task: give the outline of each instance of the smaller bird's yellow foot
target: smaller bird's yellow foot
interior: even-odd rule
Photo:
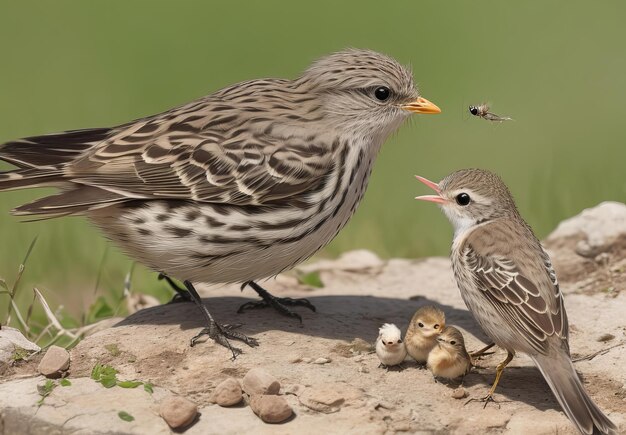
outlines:
[[[476,351],[469,354],[471,358],[479,357],[480,356],[487,354],[487,351],[496,345],[494,344],[496,343],[490,343],[490,344]],[[490,354],[494,352],[489,353]]]
[[[488,394],[484,397],[479,399],[473,398],[471,398],[465,402],[464,406],[470,403],[475,401],[478,402],[482,402],[484,403],[483,408],[484,410],[490,401],[491,402],[495,404],[500,408],[500,405],[501,401],[497,401],[494,399],[492,393]]]

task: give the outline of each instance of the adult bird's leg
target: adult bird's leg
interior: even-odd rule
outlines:
[[[497,366],[496,371],[496,377],[494,382],[491,388],[486,396],[481,400],[485,402],[484,408],[490,400],[494,402],[493,395],[499,382],[501,376],[504,369],[511,361],[514,357],[515,353],[511,351],[507,351],[508,353],[506,359]]]
[[[260,301],[256,301],[248,302],[240,306],[237,312],[241,313],[247,309],[265,308],[271,306],[281,314],[286,316],[298,318],[302,324],[302,319],[300,315],[290,310],[287,306],[303,306],[315,312],[316,310],[315,306],[306,298],[295,299],[291,298],[279,298],[272,295],[266,290],[252,280],[244,283],[241,287],[242,291],[248,285],[257,292],[257,294],[263,299]]]
[[[476,351],[469,354],[471,358],[483,355],[490,349],[495,346],[495,343],[492,343]]]
[[[158,276],[158,280],[165,280],[176,293],[170,301],[169,303],[184,302],[193,302],[189,292],[178,285],[177,283],[164,273],[160,272]]]
[[[235,331],[234,330],[235,327],[219,325],[213,318],[209,311],[203,303],[198,293],[190,281],[185,281],[184,284],[192,300],[200,309],[208,325],[190,340],[192,348],[199,338],[204,335],[208,335],[212,339],[221,345],[229,349],[232,353],[233,361],[242,352],[240,348],[232,347],[228,339],[234,339],[242,341],[252,347],[258,346],[257,340]]]

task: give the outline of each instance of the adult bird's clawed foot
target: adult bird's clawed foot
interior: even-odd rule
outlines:
[[[237,312],[241,314],[244,310],[271,307],[273,308],[281,314],[290,317],[297,318],[302,324],[302,317],[288,308],[288,306],[302,306],[307,308],[314,312],[317,311],[315,307],[308,299],[304,298],[295,299],[293,298],[279,298],[274,296],[255,282],[251,281],[243,284],[241,288],[243,289],[248,285],[255,290],[262,300],[248,302],[240,306]]]
[[[198,334],[191,339],[191,347],[195,345],[200,337],[207,335],[217,343],[225,347],[231,351],[233,361],[238,355],[242,353],[242,350],[230,344],[229,339],[238,340],[243,342],[249,346],[254,347],[258,346],[258,341],[234,330],[242,325],[239,324],[235,325],[219,325],[214,319],[202,301],[193,284],[189,281],[185,281],[184,284],[193,302],[199,307],[205,318],[207,326],[201,330]]]

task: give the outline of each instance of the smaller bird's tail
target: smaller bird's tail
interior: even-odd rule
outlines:
[[[589,435],[601,434],[616,435],[618,430],[615,425],[599,408],[588,395],[581,382],[568,355],[564,351],[557,354],[531,356],[546,380],[566,415],[577,427],[582,434]]]

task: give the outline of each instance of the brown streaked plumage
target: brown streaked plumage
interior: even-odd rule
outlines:
[[[435,377],[439,377],[447,379],[456,379],[468,373],[472,365],[470,356],[466,349],[463,335],[458,329],[453,326],[445,326],[441,331],[437,339],[437,343],[428,354],[427,362],[427,366]]]
[[[419,308],[414,314],[407,329],[405,340],[405,344],[408,354],[420,364],[425,364],[429,353],[436,344],[438,335],[445,326],[445,313],[437,307],[431,306],[425,306]]]
[[[232,282],[250,283],[266,302],[288,314],[298,317],[254,282],[297,265],[328,243],[342,229],[356,209],[366,189],[372,167],[382,143],[412,113],[439,113],[437,106],[420,97],[413,84],[411,73],[390,57],[368,50],[349,49],[321,58],[296,79],[260,79],[239,83],[177,108],[115,127],[83,130],[21,139],[0,145],[0,158],[18,167],[14,170],[0,174],[0,190],[47,186],[59,186],[62,192],[16,208],[15,214],[55,216],[85,214],[130,255],[159,272],[191,282],[225,283]],[[211,337],[220,333],[209,319]]]
[[[497,175],[480,169],[467,169],[452,173],[438,184],[419,177],[421,181],[433,188],[437,194],[421,196],[416,198],[438,203],[454,226],[455,232],[451,256],[454,273],[464,301],[484,331],[499,346],[507,350],[508,356],[497,368],[496,379],[486,399],[491,399],[503,370],[517,352],[523,352],[530,356],[540,370],[567,416],[583,434],[616,434],[618,429],[597,406],[586,392],[571,362],[568,338],[568,322],[563,299],[549,256],[519,213],[507,187]]]

